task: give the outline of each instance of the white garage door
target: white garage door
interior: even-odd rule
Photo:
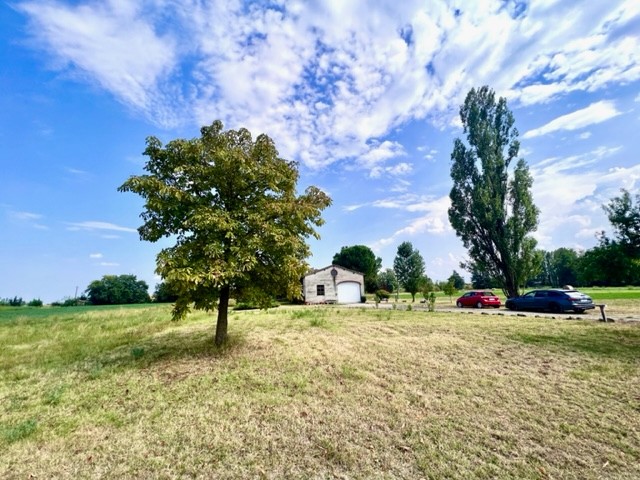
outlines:
[[[360,284],[356,282],[344,282],[337,285],[338,292],[338,303],[344,304],[353,303],[361,303]]]

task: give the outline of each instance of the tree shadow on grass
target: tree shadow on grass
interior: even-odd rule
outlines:
[[[640,355],[640,328],[632,328],[620,330],[594,329],[577,332],[573,331],[551,334],[519,333],[510,336],[510,338],[527,344],[551,348],[555,350],[559,349],[572,352],[577,352],[593,356],[605,357],[622,361],[636,361]]]
[[[221,346],[216,346],[214,342],[214,330],[210,329],[197,329],[176,330],[156,334],[150,337],[138,339],[132,339],[131,343],[121,345],[92,358],[87,358],[80,366],[80,370],[88,373],[89,377],[97,377],[108,370],[131,369],[144,369],[162,362],[178,361],[188,359],[201,360],[208,359],[212,361],[221,360],[231,357],[238,353],[246,343],[246,338],[244,334],[234,332],[228,336],[226,343]]]

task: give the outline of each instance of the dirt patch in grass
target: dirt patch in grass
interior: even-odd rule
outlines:
[[[131,342],[97,350],[77,362],[69,351],[56,366],[23,359],[21,374],[10,362],[11,375],[4,375],[0,399],[5,407],[0,415],[2,434],[1,478],[177,478],[640,478],[640,364],[640,329],[634,326],[455,314],[327,308],[281,308],[265,312],[234,312],[230,325],[232,341],[223,351],[212,348],[213,320],[198,313],[182,324],[166,323],[161,319],[149,320],[157,325],[132,333]],[[86,365],[103,365],[99,374],[91,376]],[[113,335],[122,336],[122,327],[113,326]],[[144,350],[133,355],[133,347]]]

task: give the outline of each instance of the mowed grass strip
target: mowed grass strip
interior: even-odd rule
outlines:
[[[330,307],[282,307],[266,311],[232,312],[229,345],[217,351],[212,346],[215,316],[198,312],[182,323],[171,323],[167,306],[120,309],[89,309],[10,319],[0,322],[0,478],[291,478],[640,478],[640,328],[634,324],[604,324],[595,322]]]

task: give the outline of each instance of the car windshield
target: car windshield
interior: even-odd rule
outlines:
[[[485,291],[481,293],[483,294],[481,295],[486,296],[495,296],[493,292],[489,291]]]

